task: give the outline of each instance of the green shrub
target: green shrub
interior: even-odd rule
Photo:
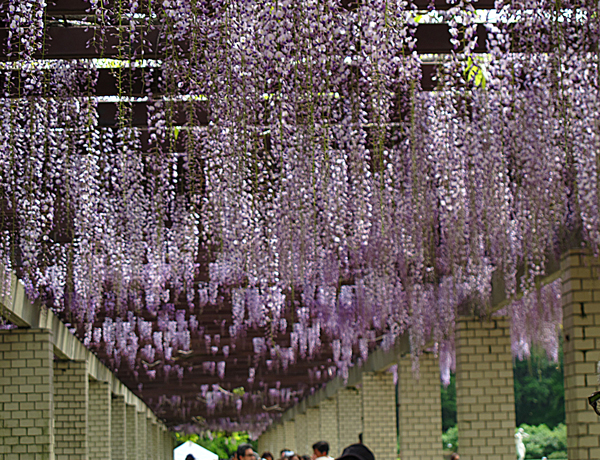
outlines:
[[[454,452],[458,451],[458,430],[457,426],[452,426],[454,427],[449,428],[446,432],[442,433],[442,437],[443,449]]]
[[[544,424],[537,426],[533,426],[525,424],[520,425],[529,436],[523,440],[526,448],[526,459],[539,459],[545,456],[549,458],[566,458],[566,426],[562,423],[557,425],[554,429],[550,429]]]

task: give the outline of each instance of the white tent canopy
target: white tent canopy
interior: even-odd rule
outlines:
[[[194,460],[218,460],[218,455],[190,441],[188,441],[174,449],[174,460],[186,460],[186,458],[190,453],[194,458]]]

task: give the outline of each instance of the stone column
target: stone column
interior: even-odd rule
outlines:
[[[112,416],[112,401],[110,383],[101,381],[89,380],[88,433],[89,460],[112,460],[111,430]]]
[[[410,357],[401,359],[399,363],[398,402],[399,406],[400,456],[403,460],[420,460],[439,459],[443,457],[441,436],[442,432],[440,375],[438,360],[430,353],[423,353],[419,360],[419,380],[415,379],[412,370],[412,361]]]
[[[0,458],[13,460],[40,459],[45,460],[53,458],[54,438],[53,413],[53,348],[50,331],[31,329],[0,330]]]
[[[86,460],[88,456],[88,378],[86,361],[54,361],[54,407],[55,429],[55,460]]]
[[[295,452],[297,451],[296,445],[295,420],[288,420],[283,423],[284,437],[284,447],[291,450]]]
[[[569,460],[587,460],[600,458],[600,420],[589,405],[586,398],[598,388],[598,365],[600,358],[600,261],[582,251],[570,251],[561,259],[562,283],[562,300],[563,310],[565,405],[567,432],[568,456]]]
[[[312,407],[307,409],[306,415],[307,425],[307,452],[310,457],[313,454],[312,445],[317,442],[322,440],[320,433],[320,412],[318,407]],[[330,449],[331,451],[331,444]]]
[[[354,444],[359,442],[359,436],[363,431],[363,425],[362,402],[360,389],[347,387],[339,391],[337,395],[338,425],[338,449],[340,453],[349,445]]]
[[[148,457],[147,427],[147,417],[146,410],[137,413],[138,424],[137,428],[138,448],[137,446],[139,460],[146,460]]]
[[[496,318],[489,321],[463,319],[457,322],[456,341],[456,361],[457,417],[461,460],[514,460],[516,456],[514,433],[516,424],[515,419],[514,384],[509,323],[506,318]]]
[[[307,438],[308,434],[307,419],[306,412],[301,414],[297,414],[295,418],[295,451],[300,455],[307,455],[309,451],[307,446],[308,446]]]
[[[123,396],[119,396],[113,395],[111,403],[111,448],[112,460],[128,460],[129,445],[128,442],[130,439],[127,435],[127,427],[126,404]]]
[[[363,373],[362,379],[363,425],[363,443],[372,450],[377,460],[394,460],[398,459],[397,448],[398,437],[397,430],[396,405],[396,390],[393,373],[385,372]]]
[[[342,450],[340,446],[338,428],[338,397],[325,399],[319,403],[319,416],[320,428],[319,441],[327,441],[330,446],[330,456],[336,458],[340,455]]]
[[[140,441],[138,438],[138,425],[137,408],[133,405],[126,405],[126,437],[128,441],[128,451],[124,452],[127,460],[145,460],[139,455],[140,447]]]

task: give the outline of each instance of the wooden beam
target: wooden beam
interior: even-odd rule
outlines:
[[[127,29],[123,28],[109,27],[102,31],[92,27],[63,27],[51,26],[46,29],[44,41],[46,48],[32,56],[36,59],[63,59],[70,60],[79,59],[108,58],[129,60],[133,58],[158,59],[164,58],[166,42],[161,28],[152,26],[146,29],[138,28],[135,39],[125,47],[119,41],[119,34],[125,33]],[[446,54],[456,51],[450,41],[449,25],[445,24],[418,24],[416,32],[417,43],[416,48],[419,54]],[[19,56],[15,55],[9,56],[7,52],[8,28],[4,27],[0,29],[0,61],[11,61],[18,60]],[[480,53],[486,52],[487,29],[481,24],[477,26],[478,46],[475,52]],[[183,58],[189,54],[189,42],[183,41],[175,43],[179,50],[178,54]],[[94,44],[94,39],[102,48],[97,50]]]

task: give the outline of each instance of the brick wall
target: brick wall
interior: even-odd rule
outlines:
[[[0,331],[0,459],[21,460],[32,459],[49,460],[53,455],[53,349],[50,331],[29,329],[25,330]]]
[[[562,280],[564,374],[565,382],[565,402],[567,433],[568,453],[569,460],[581,460],[600,459],[600,420],[588,404],[587,397],[599,389],[597,367],[600,357],[600,261],[581,251],[570,251],[561,260]]]
[[[127,435],[126,414],[126,405],[123,396],[114,396],[113,394],[111,404],[111,448],[112,460],[130,460],[126,457],[129,450],[129,445],[128,443],[130,439]]]
[[[306,415],[307,425],[307,454],[311,456],[313,452],[312,445],[317,442],[322,440],[320,432],[320,412],[319,408],[312,407],[307,409]]]
[[[393,374],[386,372],[377,373],[363,373],[362,379],[363,425],[363,443],[372,450],[377,460],[394,460],[398,459],[397,450],[397,444],[398,440],[396,414],[396,391]]]
[[[441,459],[443,455],[441,438],[442,430],[440,376],[438,360],[430,353],[426,353],[420,356],[419,368],[420,366],[419,377],[417,381],[412,372],[412,358],[404,358],[399,361],[398,401],[399,409],[399,416],[400,456],[403,460],[418,460]]]
[[[111,391],[109,382],[104,382],[89,380],[88,434],[89,460],[112,460],[111,443]]]
[[[84,460],[88,458],[88,438],[87,434],[88,414],[88,386],[87,363],[83,361],[54,361],[54,409],[55,431],[55,460]]]
[[[319,440],[327,441],[330,446],[330,455],[336,459],[341,453],[339,441],[338,424],[338,397],[326,399],[320,402],[319,407],[320,435]]]
[[[515,416],[513,367],[511,351],[511,341],[508,321],[504,317],[488,321],[462,319],[457,323],[456,342],[456,361],[457,417],[461,460],[514,460],[516,456],[514,430],[516,425]]]
[[[338,448],[341,453],[346,446],[353,444],[358,443],[359,437],[363,430],[363,421],[361,393],[357,388],[344,388],[337,393],[338,429]]]
[[[297,414],[295,418],[295,430],[296,452],[300,455],[306,455],[309,453],[308,446],[308,439],[307,441],[308,433],[307,419],[306,412],[302,414]]]

